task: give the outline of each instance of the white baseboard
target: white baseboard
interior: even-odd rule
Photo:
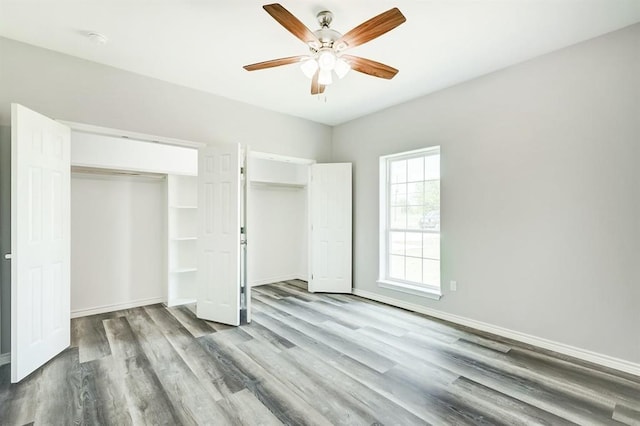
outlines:
[[[371,292],[354,288],[353,294],[358,296],[427,315],[457,324],[465,326],[535,346],[556,352],[589,362],[613,369],[640,376],[640,364],[579,348],[558,342],[523,333],[487,323],[436,310],[384,296]]]
[[[75,310],[71,311],[71,318],[75,318],[115,311],[123,309],[126,309],[166,302],[165,297],[155,297],[157,298],[141,299],[123,303],[107,305],[89,308]]]
[[[269,284],[285,281],[296,280],[296,279],[306,281],[307,277],[303,277],[299,274],[290,274],[288,275],[283,275],[264,279],[254,280],[248,283],[250,287],[252,287]]]
[[[3,353],[5,354],[0,354],[0,366],[10,363],[11,355],[10,353]]]

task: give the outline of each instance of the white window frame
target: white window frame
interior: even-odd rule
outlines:
[[[442,281],[439,286],[434,286],[418,283],[410,282],[393,278],[389,278],[389,244],[390,221],[389,214],[390,186],[390,165],[392,161],[422,157],[428,155],[441,155],[440,145],[426,148],[394,154],[382,156],[380,158],[380,167],[379,176],[380,180],[379,191],[379,198],[380,202],[379,207],[380,218],[379,225],[379,277],[377,282],[379,287],[390,289],[410,294],[439,300],[442,295]],[[440,258],[440,268],[442,261]]]

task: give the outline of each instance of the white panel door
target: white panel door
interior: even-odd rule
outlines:
[[[11,379],[15,384],[69,346],[70,342],[70,129],[65,126],[20,105],[12,104],[12,163],[11,220],[12,224],[11,305],[12,330],[11,337]]]
[[[240,325],[240,225],[241,187],[240,174],[241,160],[239,144],[216,144],[198,149],[198,263],[197,316],[203,319],[233,325]]]
[[[311,169],[310,196],[310,221],[311,225],[310,246],[310,263],[309,292],[351,293],[352,288],[352,163],[334,163],[332,164],[312,164]]]

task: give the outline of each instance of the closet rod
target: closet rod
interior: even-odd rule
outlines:
[[[94,175],[111,176],[130,177],[134,177],[154,179],[162,180],[166,178],[166,174],[145,172],[134,171],[128,170],[124,170],[100,168],[76,166],[71,166],[71,174],[83,174]]]

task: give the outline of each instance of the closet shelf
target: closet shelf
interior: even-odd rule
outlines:
[[[307,186],[306,183],[299,183],[279,182],[263,180],[250,180],[251,185],[260,187],[261,186],[285,187],[294,188],[304,188]]]
[[[196,295],[197,271],[197,207],[198,203],[197,192],[197,176],[169,175],[167,179],[167,264],[167,306],[173,306],[194,303]]]
[[[179,273],[196,272],[198,268],[194,267],[184,267],[182,268],[175,268],[171,269],[170,273]]]

